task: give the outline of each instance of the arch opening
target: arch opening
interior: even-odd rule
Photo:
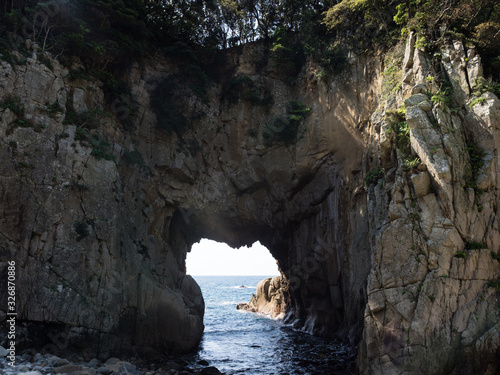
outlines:
[[[243,369],[251,369],[257,373],[270,373],[274,374],[291,373],[299,368],[306,373],[327,373],[333,364],[345,363],[348,368],[352,360],[353,353],[340,342],[312,336],[301,331],[296,330],[282,320],[262,311],[256,314],[244,309],[237,309],[238,304],[246,304],[258,295],[265,284],[266,295],[271,295],[270,283],[280,287],[278,280],[284,279],[277,262],[269,250],[258,241],[249,246],[244,246],[237,249],[226,244],[204,238],[192,245],[186,257],[186,273],[192,277],[200,287],[204,300],[205,307],[204,320],[204,333],[197,352],[187,357],[198,363],[209,363],[225,373],[239,372]],[[330,350],[335,347],[335,354],[328,360],[310,361],[316,352]],[[290,352],[295,352],[294,356],[290,358]],[[280,298],[285,302],[283,293]],[[286,289],[288,294],[288,283]]]
[[[192,277],[200,287],[204,300],[205,309],[204,316],[204,332],[196,355],[196,362],[206,361],[226,373],[231,373],[238,369],[254,367],[264,370],[269,365],[262,353],[278,351],[277,337],[287,336],[280,332],[282,324],[270,317],[236,309],[239,303],[245,304],[250,301],[261,281],[280,275],[278,263],[269,250],[258,241],[238,248],[232,247],[226,243],[203,238],[194,244],[186,255],[186,273]]]
[[[186,260],[186,273],[196,278],[198,276],[261,276],[265,277],[276,276],[280,274],[277,263],[269,250],[258,241],[253,243],[250,247],[244,246],[237,249],[232,248],[227,244],[203,238],[198,242],[192,245],[191,251],[187,253]]]
[[[347,306],[354,313],[345,314],[346,305],[344,299],[348,280],[341,270],[343,265],[341,251],[344,247],[340,238],[341,225],[336,226],[332,223],[340,222],[337,211],[331,214],[332,220],[328,223],[329,231],[315,215],[302,220],[300,224],[294,223],[272,227],[255,218],[249,218],[237,212],[214,212],[209,210],[187,209],[180,209],[173,216],[170,222],[169,237],[171,248],[185,274],[192,272],[186,266],[186,259],[193,244],[205,238],[223,242],[234,248],[252,244],[258,240],[268,248],[272,255],[277,260],[286,285],[283,310],[285,322],[315,335],[347,339],[353,344],[361,334],[358,323],[362,314],[361,305]],[[327,204],[329,210],[339,208],[332,204]],[[340,199],[334,192],[329,199]],[[244,299],[236,302],[249,302]]]

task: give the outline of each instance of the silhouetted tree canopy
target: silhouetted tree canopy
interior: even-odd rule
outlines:
[[[478,45],[489,61],[500,65],[498,49],[500,42],[500,3],[496,0],[338,0],[81,0],[0,0],[0,52],[4,55],[14,48],[22,47],[26,39],[36,42],[42,49],[67,56],[77,56],[89,68],[96,71],[106,71],[113,67],[126,66],[131,61],[158,50],[192,56],[195,50],[212,51],[258,40],[268,41],[272,50],[283,55],[285,60],[293,57],[299,59],[305,54],[316,54],[322,59],[341,61],[338,54],[340,44],[362,52],[372,44],[390,45],[413,29],[423,38],[435,41],[447,34],[469,39]]]

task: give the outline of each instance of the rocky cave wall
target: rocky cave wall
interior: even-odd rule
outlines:
[[[71,78],[70,69],[53,60],[50,68],[30,57],[16,67],[2,61],[0,74],[1,100],[17,94],[25,106],[24,115],[13,108],[3,110],[0,131],[3,160],[0,180],[4,215],[0,218],[2,275],[8,259],[17,261],[19,316],[26,345],[63,350],[73,348],[90,357],[129,352],[147,353],[147,347],[179,352],[195,348],[202,334],[204,302],[198,285],[185,273],[185,257],[192,244],[204,236],[238,247],[259,240],[273,253],[288,283],[287,321],[312,333],[342,338],[359,345],[358,366],[363,373],[440,373],[453,370],[461,358],[476,358],[468,362],[471,367],[496,369],[493,358],[498,349],[498,291],[493,287],[500,270],[490,251],[498,253],[497,154],[500,102],[492,93],[483,94],[486,99],[470,108],[470,82],[480,74],[480,58],[452,43],[444,48],[440,66],[415,47],[411,37],[402,62],[401,89],[384,92],[383,55],[350,56],[350,68],[327,84],[317,77],[318,67],[309,61],[293,84],[281,76],[279,66],[271,60],[261,69],[263,45],[251,44],[227,53],[227,76],[220,82],[212,82],[206,101],[184,94],[184,113],[191,114],[201,109],[205,115],[181,136],[159,129],[150,102],[154,88],[180,71],[178,66],[160,57],[133,67],[127,78],[138,108],[133,116],[115,109],[114,115],[101,114],[110,110],[98,81]],[[297,139],[291,144],[266,140],[263,134],[273,132],[273,118],[284,116],[292,99],[303,103],[312,110],[298,128]],[[232,103],[223,99],[224,86],[234,76],[245,76],[272,93],[273,105],[259,106],[242,96]],[[412,151],[422,162],[418,170],[406,167],[388,114],[405,101]],[[454,86],[455,108],[431,101],[437,67],[446,72]],[[471,141],[486,152],[481,157],[485,162],[472,184],[465,181]],[[382,174],[377,183],[365,183],[366,175],[380,165]],[[466,250],[463,257],[455,256],[472,242],[484,244],[485,249]],[[67,121],[72,109],[86,121]],[[133,129],[123,129],[124,118],[134,123]]]

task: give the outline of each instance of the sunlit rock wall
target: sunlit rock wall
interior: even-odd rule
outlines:
[[[373,115],[375,132],[373,140],[379,143],[380,157],[379,161],[384,168],[385,180],[368,188],[371,226],[374,230],[364,330],[358,359],[362,372],[368,374],[438,374],[442,373],[465,374],[492,374],[498,371],[499,335],[499,297],[498,280],[500,273],[498,258],[500,242],[498,216],[498,196],[500,101],[490,92],[475,92],[476,101],[471,95],[481,73],[479,57],[473,48],[466,50],[461,42],[447,41],[440,54],[431,58],[415,47],[413,34],[407,42],[403,59],[402,90],[389,95],[383,106]],[[392,146],[397,136],[391,129],[390,115],[384,118],[383,111],[393,111],[404,102],[412,155],[407,155],[405,164],[398,149],[397,164],[391,160]],[[438,78],[450,81],[449,95],[443,95],[445,88]],[[411,163],[417,156],[422,163]]]

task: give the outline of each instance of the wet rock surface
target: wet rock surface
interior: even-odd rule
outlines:
[[[53,355],[49,353],[43,354],[30,350],[26,350],[22,355],[16,356],[15,365],[11,366],[6,358],[0,357],[0,369],[3,375],[50,375],[54,374],[69,375],[181,375],[211,375],[222,374],[219,370],[212,366],[207,362],[190,363],[178,358],[163,358],[144,360],[135,358],[123,359],[112,357],[104,361],[100,361],[95,358],[89,361],[85,362],[78,358],[74,358],[70,360]]]

